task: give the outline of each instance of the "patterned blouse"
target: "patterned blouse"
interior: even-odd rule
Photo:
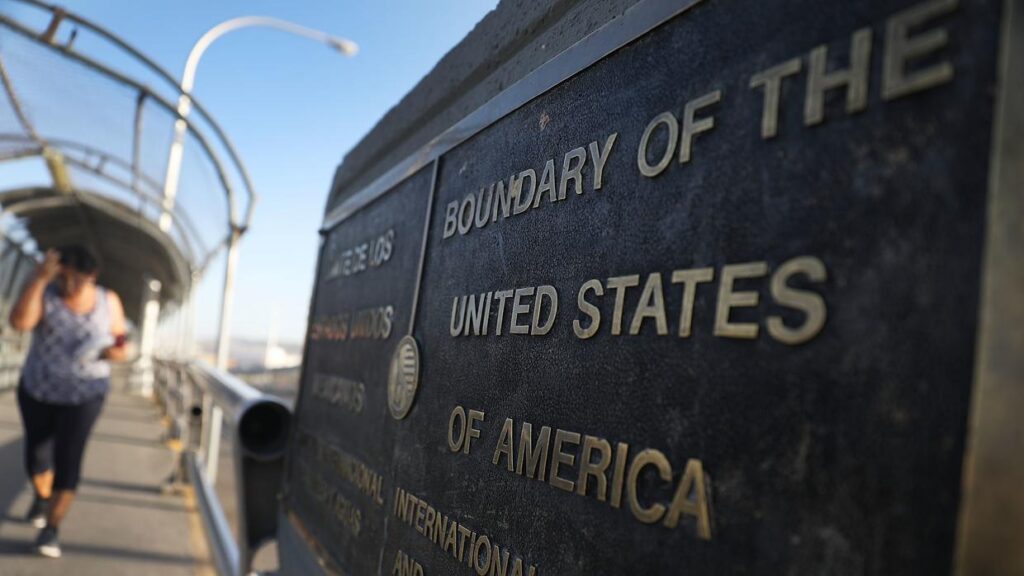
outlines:
[[[78,405],[105,395],[109,387],[110,366],[108,362],[100,358],[101,352],[115,342],[110,333],[110,319],[106,290],[97,286],[96,303],[90,312],[79,314],[74,312],[63,302],[56,285],[50,284],[44,291],[42,317],[34,330],[31,345],[22,372],[22,385],[25,393],[42,402],[65,405]]]

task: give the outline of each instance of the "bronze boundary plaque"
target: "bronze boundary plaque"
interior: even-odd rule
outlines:
[[[364,189],[343,199],[326,217],[284,503],[286,528],[301,536],[327,571],[349,573],[707,573],[1019,573],[1022,560],[1024,462],[1012,457],[1023,434],[1024,324],[1024,205],[1018,192],[1024,188],[1024,16],[1012,0],[866,2],[823,10],[802,29],[784,15],[723,2],[647,0],[548,62]],[[731,42],[701,29],[749,34]]]

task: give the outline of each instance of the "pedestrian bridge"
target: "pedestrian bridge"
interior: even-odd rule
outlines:
[[[22,453],[21,424],[12,393],[0,395],[0,466],[7,471],[0,480],[0,506],[4,511],[0,526],[0,565],[4,574],[47,574],[72,573],[85,575],[186,574],[208,573],[212,570],[205,544],[193,493],[165,493],[165,482],[173,468],[174,454],[163,440],[163,432],[158,413],[152,403],[121,389],[111,394],[89,445],[78,496],[61,534],[62,558],[53,560],[36,556],[31,546],[37,531],[20,518],[31,502],[31,490],[21,472]]]
[[[0,574],[240,574],[255,566],[271,569],[276,565],[273,548],[261,551],[274,533],[276,492],[290,407],[227,374],[231,295],[237,244],[249,225],[255,194],[243,165],[226,134],[201,104],[184,93],[173,76],[120,38],[79,16],[34,0],[16,0],[0,8],[0,313],[0,465]],[[6,321],[12,305],[46,249],[72,244],[88,246],[100,259],[99,283],[121,295],[129,326],[132,360],[118,367],[105,408],[87,450],[78,498],[61,530],[62,559],[52,560],[34,556],[31,545],[37,531],[22,520],[32,495],[23,472],[21,426],[14,392],[30,336],[14,332]],[[223,283],[217,367],[195,363],[194,312],[196,287],[206,281]]]
[[[80,497],[61,529],[65,558],[50,561],[30,554],[34,530],[21,520],[28,505],[14,393],[29,337],[0,328],[0,574],[111,574],[246,573],[543,576],[554,574],[1024,574],[1024,460],[1020,459],[1024,402],[1024,222],[1024,20],[1020,2],[996,0],[796,1],[785,5],[669,0],[502,2],[350,152],[337,170],[326,207],[298,407],[227,372],[237,245],[249,228],[255,192],[227,134],[171,74],[104,28],[36,0],[0,3],[0,319],[5,316],[46,248],[72,243],[87,245],[101,257],[101,282],[122,295],[130,325],[132,360],[122,364],[87,455]],[[200,362],[194,341],[195,305],[209,284],[220,306],[216,361]]]

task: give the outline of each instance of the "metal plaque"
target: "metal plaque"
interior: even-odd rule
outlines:
[[[999,66],[1003,2],[977,0],[744,3],[646,1],[548,63],[411,159],[331,209],[325,227],[283,504],[288,526],[325,571],[352,574],[552,575],[557,574],[951,574],[956,566],[969,416],[981,371],[976,361],[989,203],[998,192],[991,173],[998,150]]]

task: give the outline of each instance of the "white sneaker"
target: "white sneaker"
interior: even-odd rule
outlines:
[[[36,541],[36,548],[39,554],[46,557],[53,558],[60,558],[62,553],[57,536],[57,529],[52,527],[45,527],[40,532]]]

